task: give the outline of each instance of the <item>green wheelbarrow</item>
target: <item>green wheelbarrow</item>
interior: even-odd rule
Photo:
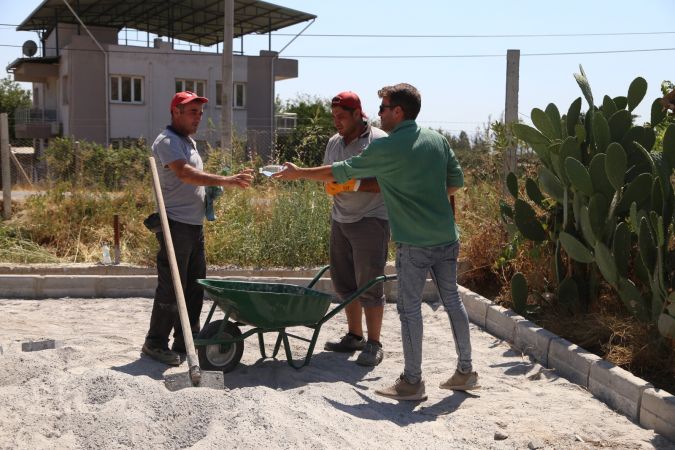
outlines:
[[[258,336],[259,347],[262,358],[267,358],[263,334],[271,332],[277,333],[277,338],[271,358],[275,358],[283,344],[288,364],[294,368],[299,369],[309,364],[322,325],[343,309],[351,302],[377,283],[396,279],[396,275],[382,275],[370,281],[329,311],[327,311],[334,297],[329,294],[312,289],[315,284],[330,267],[326,266],[320,270],[307,287],[288,284],[204,279],[198,280],[214,303],[208,314],[204,327],[194,341],[202,369],[228,372],[234,369],[241,359],[244,348],[244,340],[254,334]],[[289,337],[310,343],[304,361],[296,362],[293,358]],[[314,330],[310,340],[287,332],[286,328],[303,326]],[[212,320],[217,306],[226,314],[222,320]],[[240,326],[248,326],[253,327],[242,333]]]

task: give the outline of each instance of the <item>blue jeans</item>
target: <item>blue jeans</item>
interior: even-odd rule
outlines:
[[[457,281],[457,262],[459,251],[459,241],[452,244],[433,247],[420,247],[404,244],[397,244],[396,264],[398,276],[398,291],[397,308],[401,323],[401,334],[404,358],[404,378],[411,383],[418,383],[422,378],[421,363],[422,359],[423,324],[421,309],[422,295],[427,275],[430,271],[435,279],[442,303],[449,317],[454,340],[456,353],[458,357],[457,370],[463,373],[472,372],[471,348],[468,316],[458,292]]]

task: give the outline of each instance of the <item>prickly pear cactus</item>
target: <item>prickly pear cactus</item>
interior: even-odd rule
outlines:
[[[524,181],[527,198],[519,196],[518,179],[515,174],[509,174],[506,181],[514,200],[513,207],[502,205],[503,219],[512,222],[524,238],[539,242],[549,241],[554,245],[559,298],[570,302],[576,295],[587,303],[595,299],[597,283],[587,279],[599,273],[617,292],[627,309],[639,319],[655,323],[663,336],[675,336],[675,299],[673,292],[672,242],[675,199],[672,180],[675,167],[675,123],[669,126],[664,134],[662,149],[655,145],[656,139],[654,129],[667,116],[656,108],[657,100],[652,104],[651,123],[635,126],[632,113],[645,97],[648,83],[640,76],[631,83],[626,96],[604,96],[601,104],[595,104],[588,78],[581,67],[580,73],[575,76],[589,109],[582,113],[582,98],[577,98],[562,117],[556,105],[550,104],[543,110],[536,108],[530,113],[534,127],[523,124],[513,124],[514,134],[534,150],[540,161],[537,178]],[[524,284],[527,295],[527,282],[519,272],[511,280],[514,303]],[[633,279],[629,279],[630,267],[635,267]]]

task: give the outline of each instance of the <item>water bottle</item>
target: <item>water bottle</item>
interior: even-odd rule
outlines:
[[[102,262],[104,265],[108,265],[112,264],[112,260],[111,259],[109,246],[105,243],[102,247],[102,251],[103,257]]]
[[[285,169],[285,167],[281,165],[267,165],[265,166],[264,166],[259,169],[259,173],[260,173],[268,177]]]

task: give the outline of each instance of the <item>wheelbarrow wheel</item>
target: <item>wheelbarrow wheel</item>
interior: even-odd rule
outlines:
[[[234,369],[241,359],[243,354],[244,346],[243,339],[232,343],[214,344],[204,345],[198,347],[198,356],[201,369],[209,370],[218,370],[224,372],[228,372]],[[199,334],[199,339],[227,339],[240,337],[242,334],[240,330],[234,323],[228,322],[225,324],[224,331],[219,334],[219,330],[222,320],[218,320],[208,324]]]

